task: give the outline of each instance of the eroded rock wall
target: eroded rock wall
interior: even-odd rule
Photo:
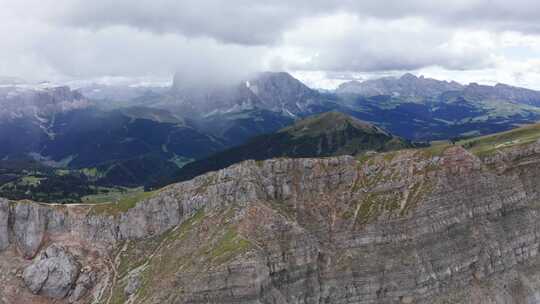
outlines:
[[[123,212],[89,206],[49,206],[32,203],[0,201],[0,252],[16,248],[24,258],[31,259],[48,243],[75,244],[101,248],[104,256],[110,253],[111,271],[102,292],[94,295],[98,302],[117,298],[136,303],[340,303],[537,303],[540,299],[540,262],[538,258],[539,235],[540,145],[536,144],[500,152],[496,157],[481,160],[460,147],[449,148],[440,155],[431,155],[424,150],[392,152],[360,160],[349,157],[318,159],[279,159],[260,162],[250,161],[182,183],[169,186],[152,197]],[[127,258],[140,262],[125,266]]]

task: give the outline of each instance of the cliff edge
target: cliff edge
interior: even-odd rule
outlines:
[[[540,300],[540,262],[538,258],[539,234],[540,142],[503,149],[494,156],[481,159],[459,146],[440,149],[406,150],[355,158],[347,156],[317,159],[277,159],[265,161],[249,161],[181,183],[170,185],[138,203],[94,205],[47,205],[30,202],[0,202],[0,303],[411,303],[534,303]]]

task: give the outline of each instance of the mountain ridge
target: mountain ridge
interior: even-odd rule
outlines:
[[[379,95],[386,95],[406,98],[412,101],[420,102],[424,99],[437,98],[441,95],[447,92],[460,92],[466,97],[476,99],[506,99],[514,102],[537,106],[540,105],[540,91],[499,83],[492,86],[488,85],[483,85],[473,82],[467,85],[463,85],[454,81],[449,81],[439,80],[422,76],[418,77],[412,74],[408,73],[400,77],[388,77],[363,81],[351,81],[343,83],[335,90],[337,94],[353,94],[367,97],[371,97]]]
[[[413,147],[413,144],[389,133],[373,125],[339,112],[329,112],[312,116],[296,122],[290,126],[273,133],[256,137],[242,145],[231,148],[215,154],[207,158],[201,159],[185,165],[173,177],[173,181],[184,181],[207,172],[222,169],[235,163],[250,159],[259,161],[279,157],[323,157],[343,155],[355,155],[369,151],[387,151]]]
[[[261,162],[249,161],[147,194],[137,200],[101,205],[55,206],[0,200],[0,267],[6,288],[0,289],[0,296],[9,303],[67,303],[69,299],[100,303],[133,301],[137,303],[191,303],[203,301],[240,303],[303,304],[318,302],[374,304],[379,303],[472,303],[479,293],[483,299],[502,299],[500,303],[520,303],[524,299],[533,301],[540,284],[534,278],[539,274],[536,200],[540,170],[535,164],[540,148],[538,140],[524,146],[499,148],[493,157],[479,158],[457,145],[438,150],[408,150],[376,155],[360,160],[347,156],[318,159],[275,159]],[[58,269],[70,270],[40,279],[55,261]],[[23,272],[23,280],[16,276]]]
[[[441,81],[433,78],[417,77],[409,72],[399,77],[387,77],[376,79],[367,80],[362,82],[358,81],[352,81],[343,83],[336,89],[336,93],[341,94],[356,94],[368,97],[380,95],[399,96],[413,98],[425,98],[440,94],[447,91],[463,90],[464,86],[454,81]]]

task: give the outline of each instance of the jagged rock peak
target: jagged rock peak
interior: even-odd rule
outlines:
[[[411,73],[407,73],[403,74],[399,79],[401,80],[408,81],[414,81],[419,79],[418,77]],[[420,79],[424,79],[422,78],[424,77],[420,78]]]

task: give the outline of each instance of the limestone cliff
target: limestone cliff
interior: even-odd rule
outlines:
[[[480,159],[458,146],[437,151],[433,149],[400,151],[361,158],[345,157],[318,159],[278,159],[259,162],[249,161],[165,188],[135,205],[55,206],[26,202],[0,201],[0,303],[409,303],[536,303],[540,301],[540,261],[537,256],[539,242],[540,142],[499,151],[496,155]],[[48,282],[46,275],[61,273],[58,279]],[[58,268],[71,270],[67,277]]]

